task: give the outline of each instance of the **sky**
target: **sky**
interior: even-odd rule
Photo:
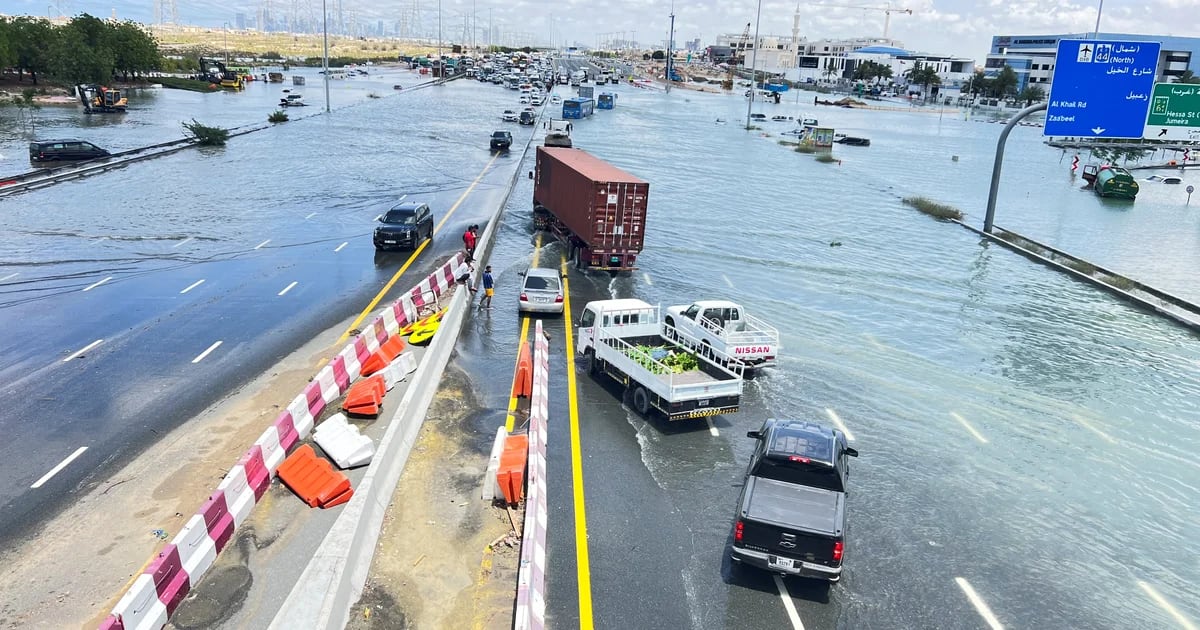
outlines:
[[[891,0],[891,7],[912,9],[912,15],[892,12],[889,35],[910,50],[971,58],[982,66],[993,34],[1023,35],[1089,32],[1095,27],[1098,0]],[[533,44],[557,43],[594,45],[608,34],[624,32],[627,39],[635,38],[645,47],[661,47],[666,40],[672,3],[633,0],[441,0],[444,40],[462,39],[465,15],[477,14],[478,41],[484,41],[489,16],[496,28],[506,33],[525,32]],[[809,38],[883,36],[886,1],[852,0],[820,0],[816,2],[789,0],[763,0],[759,33],[791,36],[793,17],[799,5],[801,36]],[[1111,33],[1138,33],[1200,37],[1200,0],[1106,0],[1099,30]],[[712,44],[720,33],[738,33],[755,18],[758,0],[678,0],[673,4],[677,45],[699,37],[703,44]],[[152,22],[154,3],[169,0],[0,0],[0,13],[46,15],[87,13],[108,18],[115,8],[118,18]],[[320,15],[321,0],[176,0],[181,22],[219,28],[241,11],[250,17],[267,1],[278,15],[294,6],[299,14]],[[393,23],[419,5],[423,29],[435,35],[439,0],[340,0],[345,15],[353,10],[360,22],[382,19]],[[339,0],[327,0],[332,12]],[[837,5],[874,8],[833,8]]]

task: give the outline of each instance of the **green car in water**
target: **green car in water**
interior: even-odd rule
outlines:
[[[1124,168],[1108,165],[1098,167],[1092,166],[1085,167],[1084,179],[1090,183],[1093,189],[1099,196],[1109,198],[1133,200],[1139,191],[1139,185],[1129,171]]]

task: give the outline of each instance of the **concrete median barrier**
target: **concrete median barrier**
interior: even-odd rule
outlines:
[[[527,479],[528,491],[521,544],[521,560],[519,565],[517,598],[513,626],[515,630],[542,630],[545,626],[545,603],[546,541],[548,521],[547,460],[549,352],[547,339],[540,320],[535,324],[533,364],[533,383],[530,408]]]

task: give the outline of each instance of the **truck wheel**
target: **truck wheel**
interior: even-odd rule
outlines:
[[[644,387],[638,386],[633,393],[633,404],[638,413],[644,417],[649,415],[650,405],[648,394]]]
[[[596,359],[594,350],[588,350],[586,354],[586,362],[588,375],[596,376],[599,372],[599,367],[597,359]]]

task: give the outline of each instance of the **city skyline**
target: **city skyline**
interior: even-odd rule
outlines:
[[[442,40],[459,44],[471,34],[471,15],[477,20],[474,31],[477,43],[486,43],[489,26],[508,37],[494,44],[547,45],[553,32],[554,45],[591,45],[615,39],[636,40],[645,48],[662,47],[667,39],[670,5],[651,6],[627,0],[598,4],[528,0],[494,4],[476,0],[442,0]],[[914,51],[965,56],[982,64],[994,34],[1087,33],[1095,27],[1098,2],[1035,0],[892,0],[888,35]],[[790,37],[793,17],[799,7],[801,37],[810,39],[883,36],[887,2],[863,3],[853,0],[806,2],[763,0],[760,34]],[[328,0],[331,30],[355,27],[357,35],[430,37],[436,35],[438,2],[432,0],[402,1]],[[210,0],[175,0],[180,23],[213,28],[236,24],[240,13],[247,28],[256,24],[265,7],[277,26],[296,24],[319,28],[321,0],[237,0],[227,3]],[[1106,1],[1100,31],[1200,37],[1200,12],[1190,11],[1196,0],[1110,0]],[[755,17],[756,0],[717,3],[680,0],[674,4],[676,43],[700,38],[703,45],[712,44],[720,34],[738,32]],[[89,13],[103,18],[112,16],[153,24],[159,0],[8,0],[6,10],[17,14],[44,15]],[[335,17],[340,3],[341,19]]]

